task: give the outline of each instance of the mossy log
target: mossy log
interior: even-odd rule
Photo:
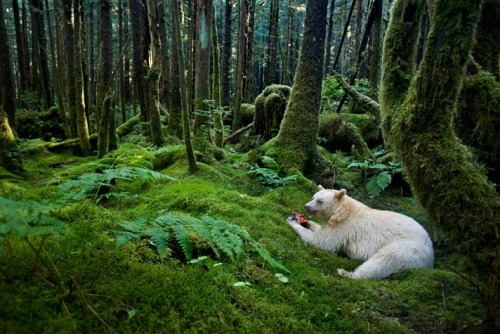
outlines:
[[[428,214],[430,222],[446,232],[450,242],[468,261],[470,271],[481,284],[489,305],[489,311],[499,313],[498,296],[500,288],[500,197],[485,175],[484,169],[475,163],[469,150],[457,139],[453,126],[453,120],[460,91],[473,44],[481,9],[480,2],[475,0],[447,1],[436,1],[435,12],[419,71],[414,75],[413,55],[417,42],[418,26],[425,2],[420,0],[401,0],[394,3],[391,13],[391,20],[385,37],[381,87],[381,108],[384,134],[401,159],[414,194]]]
[[[116,134],[120,137],[126,136],[128,134],[133,130],[134,126],[140,122],[141,120],[141,114],[137,114],[128,120],[124,123],[117,127],[116,132]]]
[[[79,151],[80,146],[79,139],[77,138],[71,138],[73,139],[68,139],[61,142],[48,142],[45,146],[49,151],[54,152],[58,152],[69,149],[73,150],[77,153],[81,153]],[[92,150],[96,150],[97,148],[98,135],[97,134],[93,134],[89,136],[89,137]]]
[[[288,85],[271,85],[265,88],[261,94],[255,99],[255,116],[253,122],[254,125],[251,132],[251,136],[259,136],[266,141],[276,136],[279,130],[280,125],[283,118],[290,95],[291,88]]]

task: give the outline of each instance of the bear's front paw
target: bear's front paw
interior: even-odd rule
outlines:
[[[353,277],[353,273],[345,270],[341,268],[337,270],[339,275],[342,276],[348,277],[351,278]]]
[[[298,220],[297,222],[293,216],[291,216],[287,218],[287,222],[291,225],[294,226],[292,225],[297,225],[299,224]]]

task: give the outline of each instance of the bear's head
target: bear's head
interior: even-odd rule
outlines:
[[[319,185],[318,188],[318,192],[315,193],[312,200],[310,202],[306,203],[304,207],[307,213],[315,216],[322,219],[326,220],[336,211],[339,206],[342,199],[346,193],[345,189],[338,190],[330,189],[326,189]]]

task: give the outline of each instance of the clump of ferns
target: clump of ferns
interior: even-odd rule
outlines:
[[[151,221],[146,217],[142,217],[120,224],[123,230],[117,232],[116,244],[117,248],[129,241],[147,240],[156,250],[161,260],[169,256],[173,248],[180,248],[186,261],[193,260],[193,255],[196,247],[200,246],[209,248],[218,259],[227,259],[231,261],[237,261],[250,254],[255,253],[273,269],[289,272],[283,265],[272,257],[269,252],[244,229],[239,226],[209,216],[195,217],[170,213],[163,213]]]
[[[142,161],[142,165],[137,166],[123,165],[126,161],[123,153],[122,155],[106,157],[96,162],[92,162],[88,164],[86,169],[92,171],[87,171],[80,175],[70,180],[62,182],[59,186],[59,192],[63,201],[72,200],[78,200],[88,198],[97,204],[115,198],[129,197],[127,191],[118,191],[117,185],[121,182],[138,182],[145,184],[151,180],[155,181],[177,181],[176,179],[167,175],[152,170],[153,165],[146,161]]]

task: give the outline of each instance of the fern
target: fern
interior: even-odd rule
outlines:
[[[296,181],[297,177],[296,175],[281,177],[278,175],[279,167],[275,160],[270,157],[266,156],[262,156],[261,159],[262,163],[267,167],[262,167],[257,164],[247,165],[245,166],[250,169],[248,173],[256,178],[254,179],[258,182],[268,190],[279,187],[284,186],[293,181]]]
[[[167,253],[168,247],[172,242],[176,242],[182,250],[187,261],[193,260],[193,247],[192,238],[196,237],[200,238],[208,244],[218,259],[224,255],[232,261],[241,259],[244,255],[250,251],[254,251],[273,268],[289,272],[284,266],[272,257],[269,253],[259,242],[252,238],[246,230],[238,226],[219,219],[207,216],[197,218],[190,216],[182,216],[169,213],[165,213],[151,221],[144,218],[140,218],[120,224],[125,230],[117,232],[116,247],[120,247],[125,242],[147,238],[155,245],[159,255],[163,259]]]
[[[12,234],[21,238],[27,238],[31,236],[40,235],[64,233],[67,227],[59,220],[51,215],[56,207],[50,205],[46,205],[33,201],[15,201],[4,197],[0,197],[0,206],[2,209],[0,212],[0,241]],[[1,242],[0,247],[1,250]]]
[[[79,200],[85,198],[92,198],[97,204],[104,199],[108,199],[127,196],[125,192],[113,193],[115,186],[117,180],[128,181],[138,180],[143,182],[149,179],[159,180],[178,181],[174,178],[142,167],[130,167],[128,166],[107,168],[107,165],[99,164],[94,164],[100,172],[89,172],[79,176],[75,179],[64,182],[58,187],[63,200]],[[99,169],[105,167],[107,169]]]
[[[366,160],[362,162],[356,161],[349,164],[347,168],[349,169],[354,168],[361,169],[363,173],[365,183],[365,187],[367,191],[371,196],[376,197],[391,184],[393,175],[402,172],[401,164],[396,162],[390,162],[387,164],[375,162],[371,160]],[[383,154],[384,150],[380,149],[374,152],[378,155]]]

